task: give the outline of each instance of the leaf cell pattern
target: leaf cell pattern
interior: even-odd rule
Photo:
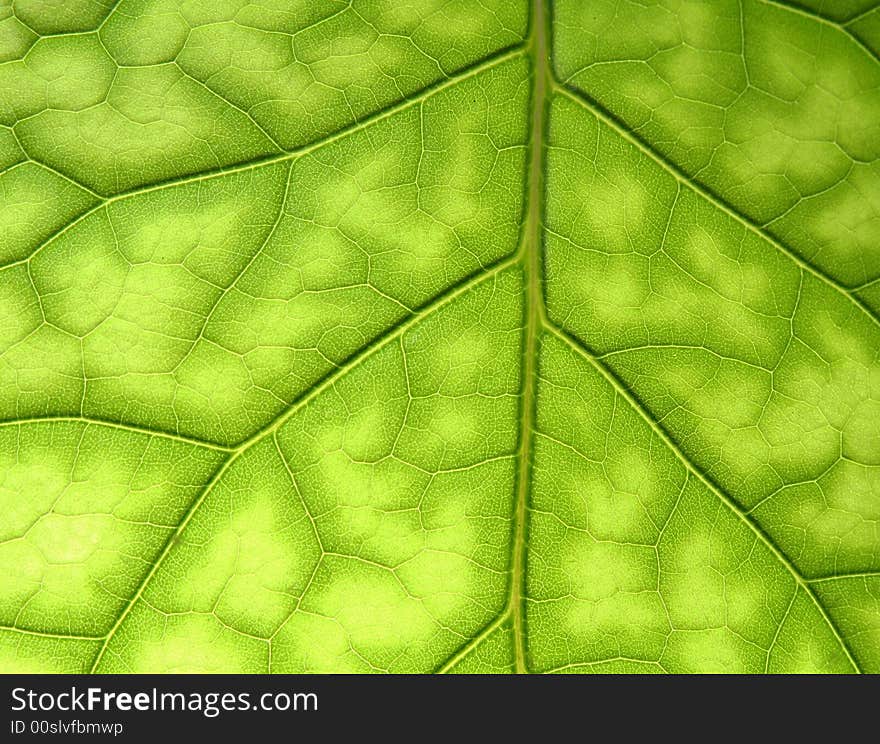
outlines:
[[[0,529],[0,670],[51,672],[880,672],[880,6],[873,0],[532,0],[295,0],[15,0],[0,7]]]

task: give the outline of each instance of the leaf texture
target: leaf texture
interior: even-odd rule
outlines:
[[[880,7],[872,0],[532,0],[326,1],[18,0],[0,9],[0,553],[0,670],[54,672],[880,672]]]

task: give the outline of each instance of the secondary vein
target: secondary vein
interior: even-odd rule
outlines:
[[[598,358],[576,337],[549,322],[544,327],[592,365],[602,376],[629,404],[685,467],[691,473],[753,532],[758,540],[765,545],[790,574],[799,588],[810,598],[832,632],[854,671],[858,673],[862,671],[844,637],[813,589],[795,565],[761,526],[751,519],[728,493],[723,490],[687,456],[675,439],[648,411],[611,369]]]
[[[555,91],[586,110],[655,162],[682,184],[686,185],[718,209],[764,240],[802,269],[808,272],[840,294],[850,302],[874,324],[880,327],[880,317],[854,293],[855,289],[848,288],[803,257],[766,228],[756,223],[729,203],[710,188],[690,176],[636,133],[632,131],[612,112],[579,88],[574,88],[553,80],[552,85]]]

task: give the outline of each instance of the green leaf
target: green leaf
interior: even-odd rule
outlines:
[[[501,0],[261,0],[20,0],[0,7],[0,527],[0,671],[123,672],[880,672],[880,6],[872,0],[535,1]]]

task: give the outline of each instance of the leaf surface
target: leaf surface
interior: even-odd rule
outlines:
[[[689,2],[458,0],[319,2],[20,1],[0,9],[0,505],[0,670],[71,672],[879,672],[880,659],[880,6],[869,0],[720,0]]]

